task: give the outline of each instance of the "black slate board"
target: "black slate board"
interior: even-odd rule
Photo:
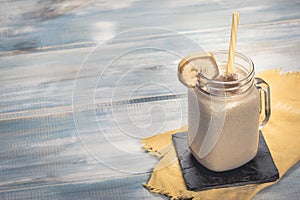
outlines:
[[[255,158],[244,165],[238,168],[231,170],[223,172],[214,172],[206,168],[196,161],[188,147],[187,138],[187,132],[181,132],[173,135],[173,141],[180,164],[183,174],[186,185],[188,190],[196,191],[208,189],[243,185],[250,184],[272,182],[279,178],[279,174],[277,169],[274,163],[269,150],[261,132],[259,138],[259,147],[258,152]]]

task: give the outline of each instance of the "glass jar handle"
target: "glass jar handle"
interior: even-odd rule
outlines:
[[[256,79],[256,83],[255,84],[258,90],[259,90],[260,96],[260,106],[262,109],[262,96],[261,92],[263,92],[264,96],[264,103],[265,117],[262,122],[261,122],[259,126],[259,129],[260,131],[269,120],[271,113],[270,91],[270,87],[269,86],[263,79],[259,78],[254,78]],[[261,113],[261,108],[260,111]]]

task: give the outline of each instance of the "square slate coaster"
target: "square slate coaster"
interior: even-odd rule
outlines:
[[[208,189],[225,187],[246,185],[247,184],[253,184],[271,182],[275,181],[279,178],[279,174],[266,143],[261,132],[260,131],[259,138],[259,145],[258,152],[255,158],[250,161],[244,165],[238,168],[231,170],[223,172],[214,172],[206,168],[196,161],[189,149],[188,145],[187,136],[187,132],[181,132],[173,135],[173,141],[176,151],[177,155],[183,174],[186,185],[188,190],[196,191]]]

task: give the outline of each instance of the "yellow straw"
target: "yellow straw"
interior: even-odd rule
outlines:
[[[232,18],[232,27],[231,32],[230,43],[229,48],[228,61],[226,69],[226,74],[232,74],[233,72],[233,66],[235,50],[235,46],[237,37],[237,31],[239,18],[239,14],[238,12],[234,12]]]

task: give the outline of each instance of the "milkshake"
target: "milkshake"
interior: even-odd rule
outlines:
[[[240,91],[236,90],[226,91],[226,88],[222,91],[218,91],[220,96],[222,92],[224,92],[222,98],[212,95],[196,88],[188,90],[188,130],[189,146],[194,156],[202,165],[211,170],[216,171],[223,171],[236,168],[246,163],[256,156],[258,145],[258,133],[260,109],[260,96],[256,87],[252,87],[237,96]],[[235,73],[236,75],[241,76],[241,74]]]
[[[235,53],[235,60],[233,72],[230,76],[226,75],[225,70],[226,60],[228,53],[227,51],[213,52],[214,59],[217,65],[206,65],[207,69],[218,67],[218,70],[214,69],[215,74],[211,76],[212,71],[209,72],[210,78],[206,77],[205,71],[200,72],[194,87],[189,87],[188,92],[188,142],[191,152],[198,162],[208,169],[219,172],[233,169],[241,166],[253,159],[257,153],[258,147],[259,130],[267,121],[270,113],[269,102],[270,101],[266,102],[265,113],[266,113],[265,120],[260,124],[259,120],[261,109],[261,86],[255,81],[254,74],[254,67],[252,61],[248,58],[239,53]],[[270,95],[263,91],[266,97]],[[268,98],[263,98],[267,101]]]

